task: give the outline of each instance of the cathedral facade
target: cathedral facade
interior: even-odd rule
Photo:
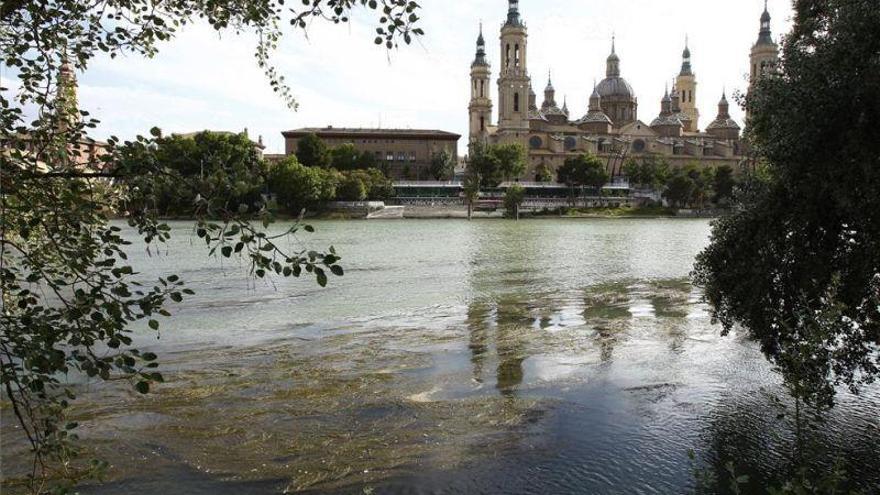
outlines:
[[[709,167],[728,165],[738,169],[744,159],[745,150],[741,137],[741,126],[730,117],[727,96],[722,92],[716,117],[701,131],[697,100],[697,79],[691,63],[691,53],[687,43],[683,52],[681,70],[661,100],[656,117],[642,121],[639,116],[639,102],[633,87],[622,75],[621,62],[612,37],[611,52],[606,61],[606,77],[593,87],[588,108],[581,112],[571,112],[565,101],[559,106],[550,74],[539,106],[528,68],[528,30],[520,14],[518,0],[509,0],[507,17],[500,31],[500,64],[497,82],[498,120],[492,123],[493,103],[490,90],[492,72],[481,27],[477,43],[475,59],[471,65],[471,98],[469,106],[469,138],[471,143],[520,143],[528,149],[529,165],[526,180],[533,178],[538,167],[547,166],[555,170],[570,156],[588,152],[607,160],[610,172],[618,176],[626,159],[633,158],[661,157],[674,166],[696,163]],[[765,5],[759,36],[751,52],[751,81],[762,76],[778,59],[778,47],[772,40],[769,14]]]

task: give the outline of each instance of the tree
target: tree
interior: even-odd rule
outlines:
[[[344,174],[337,188],[337,199],[341,201],[364,201],[367,197],[367,186],[361,178],[354,174]]]
[[[535,178],[537,182],[547,183],[548,182],[552,182],[554,179],[554,174],[553,170],[549,165],[545,163],[540,163],[536,169],[536,174]]]
[[[668,179],[663,196],[666,199],[675,207],[683,208],[690,205],[693,197],[696,186],[693,180],[689,175],[684,173],[679,169]]]
[[[430,173],[433,178],[438,181],[451,179],[454,174],[455,163],[452,155],[445,149],[432,155],[430,166]]]
[[[296,156],[299,162],[304,165],[310,167],[326,168],[330,167],[333,162],[334,157],[324,142],[315,133],[309,133],[298,141],[297,146]]]
[[[726,204],[732,199],[737,182],[735,177],[733,168],[727,165],[723,165],[715,169],[712,186],[713,194],[712,201],[716,204]]]
[[[303,210],[313,207],[319,202],[333,200],[336,195],[337,179],[332,171],[310,167],[305,167],[298,162],[295,156],[290,156],[275,165],[269,176],[269,188],[276,196],[278,203],[290,213],[297,215]]]
[[[474,169],[469,168],[465,176],[463,184],[463,195],[468,209],[467,213],[469,222],[472,218],[473,208],[474,203],[480,198],[481,179],[478,172]]]
[[[86,111],[76,112],[68,81],[74,70],[82,70],[102,52],[112,58],[128,53],[154,56],[160,42],[170,40],[181,26],[204,19],[219,32],[252,32],[258,40],[254,55],[274,90],[292,109],[298,104],[269,60],[282,35],[281,25],[303,30],[312,19],[346,23],[353,9],[366,6],[377,12],[377,43],[392,49],[400,38],[407,43],[422,31],[415,27],[418,6],[412,1],[376,2],[369,0],[307,0],[296,6],[284,6],[280,0],[226,2],[121,0],[33,2],[10,0],[0,3],[0,56],[19,81],[17,92],[0,91],[0,118],[4,148],[0,156],[0,280],[4,311],[0,315],[0,381],[13,412],[34,453],[30,490],[34,493],[65,492],[80,475],[76,461],[75,424],[65,422],[65,412],[76,396],[61,378],[72,371],[91,378],[130,380],[137,392],[146,393],[163,379],[155,354],[131,348],[133,325],[141,321],[154,331],[177,303],[192,293],[178,275],[168,274],[155,281],[143,280],[127,261],[126,251],[135,240],[147,249],[170,238],[172,230],[155,217],[156,187],[143,187],[153,180],[179,183],[176,194],[185,194],[194,211],[194,232],[204,243],[207,255],[243,257],[254,277],[309,275],[325,286],[329,274],[344,274],[332,247],[326,252],[289,250],[281,240],[299,230],[313,230],[298,223],[273,237],[264,230],[273,219],[264,208],[257,210],[239,202],[237,207],[190,175],[162,165],[159,130],[122,146],[115,137],[99,149],[85,134],[97,124]],[[111,214],[124,215],[136,235],[123,234],[121,228],[108,222]],[[232,191],[239,185],[226,183]]]
[[[640,160],[633,158],[628,159],[624,167],[624,173],[632,184],[646,188],[655,190],[665,184],[669,178],[669,164],[662,158],[658,160],[656,157],[649,155]]]
[[[475,143],[472,148],[468,166],[473,173],[480,177],[482,186],[492,188],[496,187],[503,181],[502,163],[497,153],[497,148],[493,146],[480,143]]]
[[[558,181],[566,184],[570,187],[573,201],[575,188],[589,187],[595,190],[599,189],[605,185],[610,178],[601,160],[589,153],[579,155],[567,158],[561,168],[557,171]]]
[[[829,407],[834,404],[835,385],[844,384],[855,390],[876,379],[880,366],[880,218],[880,74],[880,14],[874,2],[846,0],[795,1],[794,27],[783,43],[781,61],[769,76],[758,81],[745,100],[750,115],[748,137],[770,171],[766,178],[748,176],[736,194],[733,212],[715,222],[710,245],[699,255],[693,278],[704,290],[715,316],[727,331],[736,324],[760,343],[764,354],[777,366],[796,398],[817,407]]]
[[[155,148],[151,151],[155,159],[154,166],[165,171],[162,175],[131,180],[132,186],[151,191],[150,195],[157,200],[153,206],[159,215],[192,216],[197,206],[190,200],[186,189],[195,184],[203,196],[225,204],[227,209],[236,210],[242,207],[258,212],[263,204],[261,192],[264,185],[265,165],[254,144],[245,134],[216,133],[205,131],[194,135],[159,137],[155,140]],[[137,143],[119,147],[119,155],[123,167],[136,167],[138,163],[126,161],[146,158],[136,151]],[[180,182],[180,177],[187,178]]]
[[[591,188],[599,193],[602,187],[610,181],[610,176],[606,170],[605,164],[597,157],[591,154],[584,154],[578,164],[583,167],[580,173],[583,186]]]
[[[492,152],[498,160],[500,176],[506,181],[517,179],[522,176],[526,169],[527,156],[527,152],[524,146],[518,143],[506,144],[492,146]]]
[[[504,198],[504,205],[508,216],[511,216],[517,220],[519,219],[519,210],[525,199],[526,190],[521,184],[514,184],[507,188]]]
[[[366,170],[356,170],[343,173],[344,177],[353,177],[359,180],[364,186],[366,199],[378,201],[388,199],[394,195],[393,183],[378,169],[368,169]]]

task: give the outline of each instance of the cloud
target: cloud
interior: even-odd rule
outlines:
[[[299,112],[291,112],[271,89],[253,57],[255,41],[251,35],[219,35],[207,25],[191,25],[175,39],[163,45],[155,58],[128,57],[96,59],[81,77],[81,105],[103,121],[95,137],[102,138],[114,134],[127,139],[156,125],[170,132],[204,129],[239,130],[247,127],[252,136],[262,135],[271,152],[283,151],[282,130],[307,126],[363,126],[435,128],[467,134],[470,63],[473,59],[478,22],[483,21],[489,57],[497,76],[498,30],[506,14],[506,4],[498,0],[456,2],[452,9],[448,0],[422,0],[422,26],[427,34],[415,43],[389,52],[373,44],[374,20],[366,13],[358,13],[347,26],[316,22],[309,28],[307,37],[296,31],[287,32],[273,60],[300,103]],[[638,93],[640,119],[649,121],[657,114],[664,86],[679,70],[685,34],[690,36],[703,128],[714,117],[722,88],[744,90],[749,50],[757,36],[758,20],[764,4],[759,0],[683,0],[672,2],[645,0],[521,0],[520,8],[529,28],[529,67],[539,99],[551,67],[558,101],[566,94],[573,116],[585,112],[593,80],[603,78],[612,32],[616,32],[623,73]],[[786,1],[772,0],[774,35],[787,31],[791,13]],[[741,110],[733,108],[734,117],[742,121]]]

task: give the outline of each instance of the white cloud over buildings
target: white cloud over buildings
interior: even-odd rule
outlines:
[[[298,112],[290,111],[273,91],[253,58],[254,39],[248,35],[218,34],[206,25],[190,26],[172,41],[164,44],[153,60],[134,56],[95,59],[85,74],[79,74],[81,106],[103,121],[94,136],[99,139],[113,134],[126,139],[157,125],[167,132],[249,129],[251,136],[262,135],[271,153],[283,150],[282,130],[310,126],[396,127],[433,128],[468,134],[469,67],[474,55],[478,23],[483,20],[490,62],[497,76],[498,56],[497,32],[506,14],[506,0],[422,0],[422,26],[427,34],[413,44],[390,52],[373,44],[374,28],[365,12],[357,14],[348,26],[314,22],[306,37],[290,28],[273,60],[301,104]],[[763,0],[614,0],[520,0],[520,11],[529,28],[528,64],[539,101],[550,68],[559,101],[565,95],[574,118],[585,113],[594,78],[602,80],[612,32],[616,33],[623,75],[633,86],[639,99],[639,118],[648,122],[656,116],[665,84],[679,71],[685,36],[689,36],[698,85],[698,102],[702,128],[715,116],[722,88],[726,87],[729,95],[745,88],[749,49],[756,39]],[[791,9],[787,0],[770,0],[775,38],[788,31]],[[734,107],[733,117],[742,122],[742,111]]]

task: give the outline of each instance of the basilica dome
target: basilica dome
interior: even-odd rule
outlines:
[[[596,89],[599,94],[602,98],[619,97],[634,98],[634,92],[631,86],[624,78],[617,76],[612,76],[604,79],[599,83]]]

